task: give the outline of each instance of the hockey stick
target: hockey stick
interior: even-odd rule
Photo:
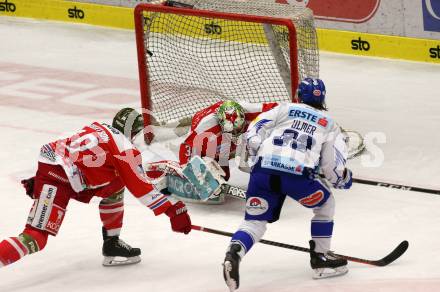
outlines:
[[[353,178],[353,182],[363,184],[385,187],[395,189],[410,191],[429,193],[431,194],[440,195],[440,190],[436,189],[431,189],[419,187],[409,186],[408,185],[396,184],[380,181],[376,181],[358,178]]]
[[[436,195],[440,195],[440,189],[433,189],[397,184],[380,181],[376,181],[359,178],[353,178],[353,182],[356,183],[370,185],[374,186],[387,187],[387,188],[400,190],[409,191],[428,193]],[[246,190],[238,187],[227,184],[223,184],[223,192],[228,196],[236,198],[246,200]]]
[[[341,258],[354,262],[376,266],[384,266],[388,265],[393,262],[401,256],[408,249],[409,243],[405,240],[400,243],[395,249],[383,258],[379,260],[371,260],[365,259],[349,256],[333,253],[332,254]],[[262,239],[258,242],[269,245],[300,251],[310,253],[310,249],[298,246],[283,243],[267,240]],[[192,225],[192,229],[195,230],[215,234],[229,237],[233,237],[233,233],[208,228],[195,225]]]
[[[440,195],[440,189],[433,189],[418,187],[411,186],[380,181],[369,180],[360,178],[353,178],[353,182],[356,183],[370,185],[374,186],[387,187],[387,188],[400,190],[409,191],[428,193],[436,195]],[[246,190],[239,187],[233,186],[225,183],[222,187],[225,194],[231,197],[246,200]]]
[[[401,190],[419,192],[429,193],[431,194],[440,195],[440,190],[436,189],[431,189],[427,188],[410,186],[401,184],[396,184],[387,182],[370,180],[361,178],[354,178],[353,176],[352,181],[355,183],[384,187]],[[325,179],[325,176],[322,174],[320,174],[320,177]]]

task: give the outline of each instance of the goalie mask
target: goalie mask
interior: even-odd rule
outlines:
[[[322,110],[327,110],[325,103],[326,89],[324,83],[321,79],[310,78],[306,78],[299,84],[298,91],[298,97],[300,102],[311,106],[317,109]]]
[[[112,126],[118,130],[131,140],[140,132],[143,130],[143,119],[141,115],[135,110],[131,108],[123,108],[117,113],[113,119]]]
[[[234,101],[226,101],[217,109],[217,117],[220,125],[224,133],[230,133],[234,136],[241,134],[244,130],[245,126],[245,115],[244,110],[241,105]]]

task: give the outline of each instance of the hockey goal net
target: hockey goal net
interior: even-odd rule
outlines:
[[[135,10],[135,23],[142,105],[144,112],[145,125],[167,125],[172,126],[188,124],[194,113],[220,100],[229,100],[255,102],[286,101],[294,101],[298,81],[306,77],[318,77],[319,67],[319,58],[317,38],[312,11],[306,7],[279,4],[260,1],[188,0],[181,0],[177,3],[169,1],[164,4],[138,4]]]

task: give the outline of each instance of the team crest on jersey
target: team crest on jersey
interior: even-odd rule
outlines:
[[[324,197],[324,194],[322,190],[319,190],[314,193],[310,194],[310,195],[299,200],[299,203],[306,207],[314,207],[316,206],[323,201]]]
[[[268,203],[265,199],[256,197],[251,197],[247,199],[246,208],[246,213],[250,215],[259,215],[263,214],[267,211],[269,207]]]

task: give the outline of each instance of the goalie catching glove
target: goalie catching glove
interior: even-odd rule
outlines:
[[[161,160],[163,161],[152,162],[145,165],[145,169],[146,173],[150,179],[155,179],[168,175],[174,175],[178,176],[183,177],[182,168],[182,167],[178,162],[170,160]]]
[[[156,188],[163,194],[170,195],[170,190],[169,192],[168,185],[167,176],[173,176],[181,178],[183,177],[182,168],[178,162],[169,160],[163,160],[146,164],[144,167],[146,173],[147,179],[150,183],[154,184]]]
[[[191,231],[191,221],[189,215],[188,215],[186,206],[182,201],[178,201],[173,205],[169,207],[165,213],[170,219],[171,225],[173,231],[182,233],[187,234]]]

